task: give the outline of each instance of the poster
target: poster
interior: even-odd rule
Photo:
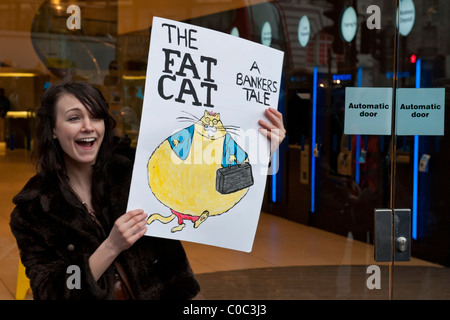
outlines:
[[[264,110],[270,107],[277,108],[280,88],[283,52],[227,34],[183,23],[155,17],[152,26],[141,123],[128,205],[128,210],[142,208],[148,215],[146,235],[195,242],[247,252],[251,251],[261,209],[270,158],[269,142],[258,130],[258,119],[264,119]]]

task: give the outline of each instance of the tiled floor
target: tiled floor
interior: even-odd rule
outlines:
[[[15,240],[11,233],[9,226],[9,215],[13,209],[12,198],[24,185],[25,182],[30,178],[34,171],[34,169],[29,160],[31,153],[18,149],[13,151],[7,150],[5,155],[0,155],[0,299],[12,299],[15,297],[18,262],[18,251]]]
[[[308,290],[301,289],[306,294],[298,298],[334,298],[333,293],[323,296],[312,295],[324,285],[323,276],[327,273],[335,287],[350,290],[354,299],[361,290],[348,286],[347,275],[353,274],[351,281],[357,281],[357,288],[364,287],[367,279],[366,266],[375,264],[381,266],[385,279],[389,273],[389,265],[373,262],[373,246],[321,230],[292,222],[263,212],[261,216],[252,253],[245,253],[203,245],[185,242],[184,245],[194,271],[199,277],[203,290],[197,299],[230,299],[237,297],[245,299],[260,298],[267,298],[267,295],[257,295],[255,290],[268,281],[268,277],[280,277],[286,281],[277,281],[277,288],[271,289],[269,297],[282,299],[286,297],[283,292],[287,292],[292,297],[289,285],[304,279],[303,283],[311,283],[314,288],[308,297]],[[16,289],[18,258],[18,250],[8,225],[10,212],[14,209],[10,199],[18,192],[35,170],[29,160],[30,153],[20,148],[12,151],[6,150],[6,155],[0,155],[0,299],[14,299]],[[448,280],[448,270],[419,259],[412,258],[411,262],[399,263],[399,266],[437,268],[445,272],[444,278]],[[227,279],[233,279],[245,285],[248,290],[244,291],[238,285],[239,295],[231,296],[234,290],[220,284]],[[383,284],[385,290],[379,291],[376,297],[384,299],[388,297],[387,285]],[[296,279],[288,280],[294,275],[299,275]],[[433,277],[432,273],[427,273],[427,277]],[[357,269],[347,268],[354,265]],[[219,292],[216,287],[224,288]],[[422,282],[417,285],[423,287]],[[442,271],[439,275],[442,280]],[[361,275],[355,280],[357,274]]]

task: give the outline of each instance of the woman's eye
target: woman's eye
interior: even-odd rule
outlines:
[[[79,120],[79,117],[77,116],[72,116],[68,118],[68,121],[75,121]]]

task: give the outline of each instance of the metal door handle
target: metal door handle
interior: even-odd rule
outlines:
[[[407,251],[408,247],[407,240],[405,237],[398,237],[396,241],[397,243],[397,249],[398,251],[403,252]]]
[[[411,251],[411,209],[397,209],[393,210],[389,209],[375,209],[375,230],[374,253],[374,259],[378,262],[403,261],[410,261]]]

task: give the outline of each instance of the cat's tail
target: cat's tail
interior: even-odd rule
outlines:
[[[157,213],[150,215],[148,219],[147,218],[147,223],[148,225],[157,220],[165,224],[166,224],[170,222],[175,218],[175,215],[173,214],[167,217],[165,217]]]

